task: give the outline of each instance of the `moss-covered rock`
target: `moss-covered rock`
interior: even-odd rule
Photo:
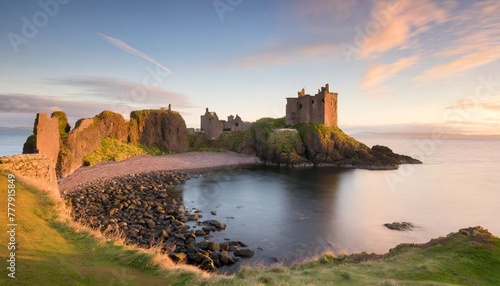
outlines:
[[[411,163],[422,163],[410,157],[396,154],[386,147],[376,146],[372,149],[344,133],[341,129],[320,124],[298,124],[290,128],[285,128],[285,118],[276,119],[268,118],[263,118],[254,123],[245,133],[228,132],[218,140],[218,144],[229,150],[249,154],[242,150],[252,150],[260,159],[268,164],[291,166],[318,165],[324,165],[379,169],[396,169],[398,164]]]
[[[127,142],[129,135],[129,126],[128,122],[124,119],[122,115],[111,111],[105,110],[95,117],[95,122],[98,126],[99,134],[100,137],[105,137],[114,138],[122,142]]]
[[[129,139],[131,143],[140,144],[147,146],[155,145],[161,150],[166,153],[176,153],[188,151],[189,145],[188,138],[188,134],[185,122],[181,115],[177,112],[164,109],[158,110],[143,110],[131,112],[130,131]]]
[[[305,158],[305,147],[299,134],[299,132],[295,129],[276,129],[269,135],[267,148],[266,160],[280,165],[295,166],[299,165],[310,164],[310,161]]]
[[[389,148],[385,146],[376,145],[371,148],[372,152],[373,150],[373,155],[380,161],[388,163],[397,164],[417,164],[422,163],[422,162],[409,156],[396,154]]]
[[[223,148],[232,151],[240,153],[243,153],[244,142],[245,138],[249,136],[247,131],[232,131],[230,132],[224,132],[215,140],[214,145],[219,148]]]
[[[88,154],[84,156],[83,161],[84,166],[92,166],[102,162],[113,161],[120,161],[136,156],[142,155],[146,153],[143,149],[137,146],[131,144],[125,143],[114,138],[105,137],[100,139],[99,146],[95,150]]]
[[[58,177],[64,177],[70,174],[75,170],[83,165],[83,158],[87,155],[95,151],[100,146],[101,138],[112,138],[122,142],[127,142],[128,134],[128,123],[120,114],[109,111],[103,111],[94,118],[82,119],[78,120],[75,128],[67,136],[62,139],[62,145],[59,154],[56,169]]]
[[[298,124],[295,127],[299,132],[306,148],[306,155],[308,159],[317,164],[324,163],[338,163],[339,161],[352,160],[369,160],[373,158],[370,154],[370,149],[364,144],[345,134],[342,130],[337,127],[331,127],[321,124]]]
[[[59,134],[61,138],[64,137],[68,136],[67,135],[70,131],[71,127],[68,122],[67,116],[66,116],[65,112],[61,111],[56,111],[51,114],[51,118],[57,118],[58,120],[58,124]]]
[[[25,154],[32,154],[37,153],[36,144],[36,136],[34,135],[30,135],[27,139],[23,146],[23,149],[22,153]]]
[[[196,132],[198,133],[190,134],[188,136],[189,150],[193,151],[197,151],[205,149],[210,148],[210,144],[206,138],[205,134],[204,134],[200,132]]]

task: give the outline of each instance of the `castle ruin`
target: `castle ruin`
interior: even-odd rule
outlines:
[[[215,112],[210,112],[207,107],[204,115],[201,115],[201,131],[205,133],[208,140],[214,140],[218,138],[222,132],[227,131],[243,131],[248,129],[251,124],[243,121],[237,114],[236,116],[230,115],[227,120],[220,120]]]
[[[304,88],[298,93],[298,98],[287,98],[286,111],[286,125],[291,126],[300,123],[319,123],[331,126],[338,127],[337,101],[338,97],[338,93],[331,93],[329,90],[329,84],[326,84],[325,87],[321,87],[317,94],[313,96],[306,94]]]

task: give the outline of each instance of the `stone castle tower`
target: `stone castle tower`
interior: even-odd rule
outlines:
[[[294,125],[300,123],[319,123],[331,126],[338,127],[337,101],[338,97],[338,93],[331,93],[329,90],[329,84],[326,84],[325,87],[321,87],[317,94],[313,96],[306,94],[304,88],[298,93],[298,98],[287,98],[286,111],[286,125]]]

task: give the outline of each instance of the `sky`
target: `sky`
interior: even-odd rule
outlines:
[[[105,1],[53,0],[19,1],[0,0],[0,127],[32,126],[36,112],[65,111],[72,122],[85,117],[92,117],[104,110],[120,112],[127,120],[132,110],[165,108],[169,104],[184,117],[188,127],[200,128],[200,117],[207,107],[222,119],[237,114],[245,121],[254,121],[263,117],[281,117],[285,115],[286,97],[295,97],[302,88],[312,95],[328,82],[331,90],[339,94],[339,127],[349,132],[459,133],[473,135],[500,134],[500,1],[408,0],[373,1],[297,0],[225,0]]]

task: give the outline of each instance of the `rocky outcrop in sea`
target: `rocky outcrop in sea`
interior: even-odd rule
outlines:
[[[216,147],[228,149],[236,152],[258,156],[264,164],[270,165],[291,167],[327,166],[383,170],[398,169],[399,164],[419,164],[423,162],[409,156],[396,154],[388,147],[376,145],[371,148],[344,133],[340,128],[319,124],[309,124],[303,123],[292,126],[285,126],[285,118],[274,119],[270,118],[263,118],[254,123],[247,131],[224,132],[217,140],[209,143]]]

